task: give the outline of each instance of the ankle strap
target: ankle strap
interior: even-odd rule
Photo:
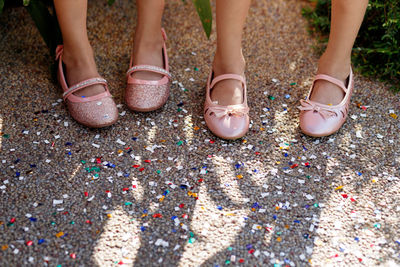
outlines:
[[[132,67],[127,71],[127,74],[128,76],[135,72],[140,71],[146,71],[156,73],[167,76],[170,78],[173,76],[166,70],[162,68],[156,66],[148,65],[137,65]]]
[[[246,82],[244,77],[240,75],[236,74],[222,74],[224,75],[220,75],[214,78],[211,83],[210,88],[212,88],[219,82],[225,80],[231,79],[240,81],[245,87]]]
[[[63,93],[63,97],[64,101],[72,94],[77,91],[95,84],[100,84],[104,85],[106,89],[106,93],[109,94],[109,91],[107,86],[107,82],[105,79],[98,77],[99,78],[94,78],[86,80],[72,86],[66,91]]]

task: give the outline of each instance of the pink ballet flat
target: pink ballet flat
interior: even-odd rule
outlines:
[[[204,107],[204,118],[207,126],[211,132],[222,139],[233,140],[243,137],[248,132],[249,126],[249,114],[248,116],[249,109],[247,103],[247,94],[246,81],[242,76],[235,74],[225,74],[214,78],[212,71],[208,79],[206,89],[206,97]],[[217,102],[213,102],[210,97],[210,93],[213,88],[218,82],[229,79],[238,80],[243,84],[244,96],[243,103],[234,105],[223,106],[218,104]]]
[[[303,133],[310,136],[317,137],[328,136],[338,131],[346,120],[348,113],[350,100],[354,86],[354,80],[351,68],[347,88],[342,81],[327,75],[321,74],[316,76],[306,100],[300,100],[301,106],[297,107],[300,109],[300,127]],[[341,88],[344,91],[345,95],[341,103],[337,105],[327,105],[315,102],[309,99],[312,93],[314,86],[316,80],[325,80],[334,84]]]
[[[130,110],[141,112],[148,112],[156,110],[162,107],[169,98],[171,74],[169,72],[169,67],[166,46],[165,42],[167,39],[164,29],[162,29],[162,34],[164,41],[162,52],[164,59],[164,68],[148,65],[137,65],[133,66],[133,54],[131,57],[129,70],[127,72],[127,86],[125,94],[125,101]],[[136,79],[132,77],[132,74],[138,71],[146,71],[160,74],[164,76],[162,79],[156,81]]]
[[[64,74],[62,58],[63,54],[63,45],[59,45],[56,50],[56,58],[59,62],[58,73],[58,79],[63,91],[63,98],[68,108],[69,113],[75,120],[81,124],[91,128],[100,128],[112,125],[118,120],[118,111],[116,106],[108,89],[107,82],[106,80],[100,77],[92,78],[81,82],[70,87],[67,84]],[[84,88],[91,86],[96,84],[100,84],[104,86],[105,90],[103,93],[88,97],[81,97],[74,95],[74,93]]]

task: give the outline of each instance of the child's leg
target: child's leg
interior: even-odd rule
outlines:
[[[235,74],[244,75],[245,67],[245,61],[242,52],[242,34],[244,25],[248,12],[251,0],[217,0],[216,4],[217,42],[217,50],[215,55],[213,64],[214,76],[231,73]],[[235,80],[226,80],[216,84],[211,93],[211,99],[218,102],[221,105],[241,104],[243,101],[243,88],[240,82]]]
[[[163,40],[161,32],[161,25],[164,8],[164,0],[136,0],[137,8],[137,24],[134,38],[133,55],[133,65],[152,65],[164,68],[162,53]],[[137,79],[152,80],[158,80],[162,78],[162,75],[149,72],[135,72],[132,76]]]
[[[349,75],[351,63],[351,52],[360,27],[363,20],[368,3],[368,0],[332,0],[332,8],[331,29],[328,46],[325,52],[319,61],[318,72],[320,74],[327,74],[340,80],[345,81]],[[342,100],[344,96],[344,92],[340,88],[333,84],[324,80],[320,80],[316,82],[311,98],[313,101],[325,104],[339,104]]]
[[[63,57],[63,61],[66,67],[66,71],[65,72],[68,85],[71,86],[82,81],[90,78],[99,77],[96,66],[92,49],[88,39],[86,26],[87,8],[87,0],[77,0],[73,1],[69,0],[54,0],[57,15],[62,34],[64,47]],[[94,85],[80,90],[73,94],[80,96],[92,96],[104,92],[104,87],[101,85]]]

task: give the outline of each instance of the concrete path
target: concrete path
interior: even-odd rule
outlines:
[[[103,0],[90,1],[88,25],[100,72],[110,83],[111,91],[119,105],[120,119],[116,126],[101,130],[89,130],[75,123],[67,113],[57,85],[52,82],[49,70],[52,59],[32,22],[23,9],[7,10],[0,18],[0,237],[0,266],[9,266],[303,266],[307,265],[322,266],[395,266],[400,264],[400,120],[400,95],[394,95],[381,83],[356,75],[356,87],[348,121],[338,134],[325,138],[314,139],[302,135],[298,129],[298,100],[306,95],[316,68],[317,57],[312,48],[314,41],[308,34],[300,11],[305,2],[289,0],[253,1],[245,32],[244,51],[248,66],[247,74],[252,123],[252,129],[244,139],[233,142],[220,140],[207,131],[201,114],[204,95],[204,87],[215,45],[215,33],[210,41],[206,39],[191,3],[183,4],[181,0],[167,1],[164,24],[169,37],[168,46],[174,80],[171,97],[162,111],[146,114],[136,114],[128,111],[122,99],[136,14],[133,1],[118,1],[109,9]]]

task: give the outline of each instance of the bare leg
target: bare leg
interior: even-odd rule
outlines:
[[[345,81],[349,75],[351,63],[351,54],[354,43],[363,20],[368,3],[368,0],[332,0],[332,8],[331,29],[328,46],[325,52],[322,56],[319,61],[318,73],[329,75],[345,82]],[[344,92],[338,87],[326,81],[317,81],[314,88],[311,98],[314,101],[325,104],[339,104],[342,100],[344,96]]]
[[[99,76],[94,59],[93,52],[88,39],[86,26],[87,10],[87,0],[77,0],[73,1],[69,0],[54,0],[55,7],[63,38],[64,48],[63,61],[66,67],[66,77],[68,85],[70,86],[87,79],[97,77]],[[75,93],[75,95],[82,96],[92,96],[105,91],[104,87],[100,85],[95,85],[82,89]]]
[[[160,67],[164,67],[162,52],[163,39],[161,33],[161,25],[164,8],[164,0],[136,0],[138,13],[136,30],[134,38],[133,55],[133,65],[152,65]],[[162,75],[149,72],[135,72],[132,77],[147,80],[158,80],[162,78]]]
[[[244,75],[245,67],[245,61],[242,52],[242,34],[244,25],[248,12],[250,6],[251,0],[217,0],[216,4],[217,42],[217,50],[214,59],[213,65],[214,75],[217,76],[224,74],[235,74]],[[227,80],[217,83],[211,93],[211,99],[218,102],[221,105],[226,105],[239,104],[243,103],[243,89],[241,84],[239,81],[231,80]]]

